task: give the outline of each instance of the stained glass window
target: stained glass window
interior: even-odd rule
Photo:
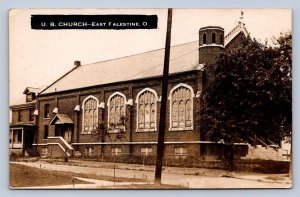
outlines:
[[[192,112],[193,107],[192,100],[193,94],[191,91],[191,89],[184,86],[178,86],[177,88],[172,91],[171,92],[171,111],[170,115],[171,121],[171,128],[175,128],[186,129],[192,127],[192,122],[193,110]]]
[[[137,116],[138,122],[138,131],[155,131],[156,129],[156,114],[157,110],[156,109],[157,97],[153,90],[149,89],[145,89],[138,95],[137,100],[138,105],[137,110],[138,118]]]
[[[84,124],[83,131],[85,133],[90,133],[93,131],[97,131],[98,125],[98,106],[96,98],[92,97],[89,97],[84,101],[83,106],[83,126]]]
[[[126,107],[125,106],[125,99],[123,95],[116,93],[118,94],[116,94],[110,98],[109,103],[109,127],[111,131],[116,131],[116,130],[120,131],[120,129],[125,129],[125,126],[123,122],[122,121],[122,117],[125,117],[126,113],[125,112]]]

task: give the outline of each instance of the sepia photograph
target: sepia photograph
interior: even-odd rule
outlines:
[[[9,14],[9,146],[10,189],[17,189],[205,189],[292,188],[293,179],[292,160],[292,9],[175,9],[115,9],[10,9]]]

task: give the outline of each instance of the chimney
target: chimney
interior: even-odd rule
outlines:
[[[74,67],[78,67],[82,64],[81,63],[80,61],[74,61]]]

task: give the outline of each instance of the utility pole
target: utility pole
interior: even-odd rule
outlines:
[[[160,117],[158,134],[157,155],[156,161],[155,178],[155,182],[154,180],[155,185],[160,185],[161,183],[162,168],[164,153],[164,138],[166,118],[166,109],[167,101],[168,83],[169,67],[170,51],[171,33],[172,19],[172,8],[168,8],[168,13],[167,29],[166,38],[165,48],[164,65],[163,73],[162,90],[162,96],[160,113]]]

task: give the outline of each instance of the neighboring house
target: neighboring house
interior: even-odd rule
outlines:
[[[37,88],[27,87],[22,94],[26,95],[10,106],[11,114],[12,119],[10,125],[10,152],[20,155],[27,155],[32,153],[32,145],[34,141],[34,137],[36,136],[37,129],[36,118],[35,116],[37,112],[36,107],[36,101],[37,95],[44,87]]]
[[[160,49],[134,55],[86,65],[81,65],[79,61],[75,61],[74,68],[39,93],[36,105],[38,112],[36,126],[34,121],[30,127],[33,131],[37,125],[37,132],[34,138],[34,145],[42,155],[57,157],[65,155],[82,154],[89,156],[110,155],[155,155],[156,151],[161,94],[162,73],[165,49]],[[199,40],[192,42],[171,47],[170,62],[170,71],[168,89],[167,115],[165,137],[165,155],[177,158],[185,158],[189,156],[199,157],[219,154],[220,149],[213,147],[214,143],[203,139],[200,129],[200,96],[208,75],[204,75],[204,68],[215,62],[220,51],[237,49],[245,39],[249,39],[244,23],[239,22],[237,26],[226,35],[222,27],[212,26],[200,28],[199,32]],[[21,148],[26,146],[23,141],[25,126],[25,121],[19,131],[14,129],[14,133],[23,133],[13,142],[19,142]],[[108,135],[101,135],[99,126],[103,124],[108,130]],[[35,104],[31,104],[29,109],[34,109]],[[241,154],[247,154],[244,149]],[[13,107],[15,111],[20,108]]]

